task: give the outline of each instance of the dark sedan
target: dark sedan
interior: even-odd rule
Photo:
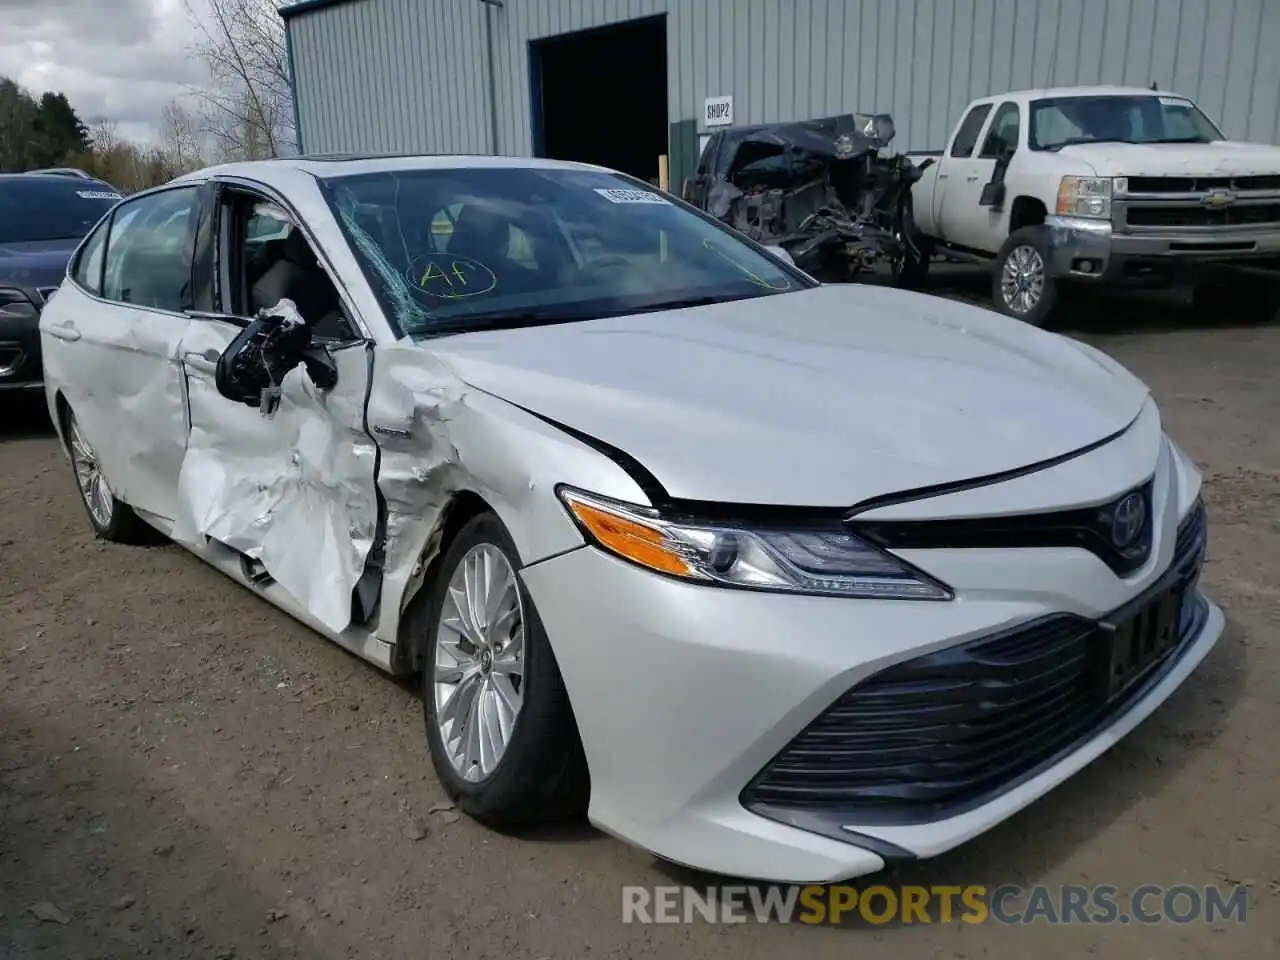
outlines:
[[[42,380],[38,319],[41,309],[63,279],[70,256],[83,237],[121,197],[114,187],[97,180],[34,173],[0,175],[0,391],[40,388]]]

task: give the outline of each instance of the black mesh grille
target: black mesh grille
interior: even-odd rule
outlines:
[[[1130,226],[1171,227],[1213,227],[1262,225],[1280,223],[1280,203],[1255,203],[1251,204],[1236,204],[1217,209],[1190,205],[1149,207],[1145,206],[1133,206],[1126,211],[1126,223]]]
[[[1077,616],[1053,615],[1009,631],[892,666],[854,687],[785,747],[743,792],[743,804],[767,815],[770,810],[836,811],[860,822],[923,822],[951,815],[978,804],[999,789],[1035,771],[1109,721],[1139,695],[1143,682],[1109,702],[1097,684],[1100,625]],[[1179,528],[1174,566],[1160,590],[1184,590],[1193,585],[1204,556],[1206,526],[1203,508],[1198,503]],[[1189,600],[1181,605],[1178,644],[1153,672],[1180,655],[1206,615],[1202,602]]]
[[[1225,177],[1128,177],[1128,190],[1130,194],[1161,193],[1195,193],[1218,189],[1245,190],[1257,191],[1266,190],[1280,190],[1280,176],[1272,175]]]
[[[1148,481],[1138,488],[1097,507],[976,519],[900,521],[851,520],[849,528],[859,536],[889,550],[922,549],[1079,547],[1095,555],[1117,574],[1127,575],[1139,569],[1149,558],[1152,541],[1152,482]],[[1136,539],[1126,547],[1117,546],[1112,537],[1114,511],[1133,493],[1138,493],[1143,499],[1145,519]]]

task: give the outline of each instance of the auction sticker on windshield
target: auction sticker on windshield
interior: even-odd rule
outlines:
[[[76,191],[76,195],[83,199],[117,200],[122,199],[122,195],[114,192],[100,191]]]
[[[659,195],[644,190],[621,188],[594,188],[596,192],[613,203],[627,203],[668,204],[667,200]]]

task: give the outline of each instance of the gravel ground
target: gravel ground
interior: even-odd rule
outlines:
[[[1280,440],[1279,328],[1197,324],[1173,306],[1128,304],[1113,309],[1079,308],[1093,331],[1084,333],[1151,383],[1172,430],[1205,472],[1212,525],[1207,584],[1228,613],[1226,637],[1184,688],[1125,742],[1031,809],[959,851],[888,878],[889,882],[1111,884],[1125,891],[1144,883],[1244,886],[1248,922],[1150,926],[848,925],[623,925],[621,887],[712,881],[665,865],[585,827],[515,836],[489,832],[450,811],[429,766],[417,693],[345,654],[176,547],[126,548],[95,542],[39,406],[0,402],[0,895],[0,958],[312,958],[555,957],[842,958],[897,948],[916,956],[1077,958],[1276,957],[1280,882],[1280,794],[1273,728],[1279,726]]]

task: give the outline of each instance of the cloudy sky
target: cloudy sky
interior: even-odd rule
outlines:
[[[118,121],[120,134],[137,139],[154,137],[164,103],[207,81],[204,68],[189,50],[196,37],[187,15],[187,0],[0,0],[0,73],[39,93],[46,90],[63,91],[86,124],[105,117]],[[206,0],[189,0],[198,11]]]

